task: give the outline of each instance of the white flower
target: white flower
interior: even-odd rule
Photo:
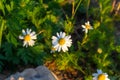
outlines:
[[[54,53],[56,50],[56,48],[52,47],[50,53]]]
[[[108,77],[107,73],[103,73],[102,70],[97,70],[97,73],[94,73],[93,76],[93,80],[110,80]]]
[[[93,29],[92,26],[91,26],[89,21],[88,21],[84,24],[86,25],[82,25],[82,28],[85,28],[82,30],[86,32],[84,33],[88,33],[88,30]]]
[[[72,43],[72,40],[70,35],[66,36],[65,32],[59,32],[61,33],[57,33],[57,38],[56,36],[52,36],[52,43],[53,47],[57,50],[56,51],[60,52],[62,50],[64,52],[68,51],[68,47],[70,47]]]
[[[22,31],[22,33],[24,35],[20,35],[19,38],[20,39],[24,40],[23,45],[24,46],[28,47],[28,45],[31,46],[33,46],[35,42],[34,40],[38,38],[35,36],[37,36],[35,32],[33,31],[32,33],[32,30],[27,28],[25,32],[24,28]]]

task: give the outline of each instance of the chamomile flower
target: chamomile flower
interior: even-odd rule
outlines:
[[[83,24],[82,27],[83,28],[85,28],[82,30],[86,32],[84,33],[88,33],[88,29],[89,30],[94,28],[91,26],[89,21],[87,21],[84,26]]]
[[[68,47],[70,47],[72,43],[72,40],[70,35],[66,36],[66,33],[65,32],[64,32],[57,33],[57,36],[52,36],[52,43],[53,47],[57,50],[56,51],[60,52],[62,50],[64,52],[68,51]]]
[[[97,70],[97,73],[94,73],[93,76],[93,80],[111,80],[108,78],[108,74],[107,73],[103,73],[102,70]]]
[[[20,34],[19,39],[25,40],[23,42],[23,46],[29,47],[27,46],[33,46],[35,42],[34,40],[37,39],[37,36],[35,32],[30,29],[27,28],[25,32],[24,28],[22,31],[23,36],[22,34],[21,36]]]
[[[56,48],[52,47],[50,53],[54,53],[56,50]]]

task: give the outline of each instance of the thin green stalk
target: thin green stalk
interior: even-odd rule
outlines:
[[[2,33],[4,28],[5,22],[5,20],[1,20],[1,24],[2,22],[0,29],[0,46],[1,48],[2,38]]]
[[[77,63],[71,59],[71,56],[69,56],[68,52],[67,55],[70,59],[72,63],[73,65],[74,63],[74,67],[79,70],[85,75],[86,74],[78,64],[77,66]]]
[[[89,18],[88,14],[88,11],[90,3],[90,0],[88,0],[87,3],[87,7],[86,16],[88,21],[88,16]]]
[[[70,19],[73,19],[80,5],[82,1],[83,0],[80,0],[76,7],[76,10],[75,8],[73,15],[72,13],[72,18]],[[74,1],[72,2],[74,3]],[[72,5],[74,6],[74,4]],[[72,8],[74,8],[73,6]]]
[[[72,15],[74,15],[75,9],[75,1],[73,1],[72,4]]]
[[[87,41],[87,33],[85,33],[85,35],[82,41],[81,45],[85,44]]]
[[[44,30],[42,30],[38,32],[37,35],[41,34],[42,33],[46,31]]]
[[[103,21],[102,10],[102,3],[100,1],[99,5],[100,7],[100,21],[102,22]]]
[[[73,65],[74,64],[76,69],[80,70],[84,75],[86,74],[79,65],[76,65],[73,61]]]
[[[0,0],[0,11],[1,9],[3,13],[5,16],[5,11],[3,1]]]

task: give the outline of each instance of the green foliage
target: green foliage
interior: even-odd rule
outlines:
[[[0,0],[0,71],[2,71],[4,66],[7,65],[13,65],[11,66],[20,65],[40,65],[52,60],[56,62],[58,69],[63,70],[72,69],[76,69],[80,71],[81,75],[85,75],[84,79],[87,80],[92,80],[92,73],[98,69],[101,69],[105,71],[109,74],[110,74],[110,79],[112,80],[119,79],[120,65],[119,63],[120,59],[120,45],[115,45],[114,28],[114,18],[110,15],[112,4],[111,0],[98,0],[94,3],[92,3],[92,0],[38,0]],[[72,46],[70,47],[68,52],[56,52],[51,54],[52,41],[51,38],[54,35],[56,35],[56,32],[62,32],[60,31],[66,32],[66,35],[71,35],[72,37]],[[35,42],[34,46],[30,47],[23,47],[23,42],[19,39],[19,35],[22,34],[22,30],[27,28],[31,29],[37,33],[37,40],[35,40]],[[93,29],[88,31],[88,33],[86,33],[82,30],[82,26],[80,25],[84,25],[86,21],[88,21],[89,20],[91,25]],[[116,51],[115,55],[112,53]],[[114,75],[115,72],[115,77]]]
[[[2,39],[3,31],[4,31],[6,26],[5,25],[6,21],[1,18],[0,21],[1,26],[0,24],[1,28],[0,26],[0,46],[1,48]]]

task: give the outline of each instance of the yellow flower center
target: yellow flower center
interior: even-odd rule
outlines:
[[[86,24],[88,25],[84,25],[86,26],[86,29],[90,29],[90,25]]]
[[[105,80],[106,78],[107,77],[103,74],[99,74],[101,75],[98,75],[98,80]]]
[[[28,41],[27,42],[31,40],[31,36],[28,34],[24,37],[24,41]]]
[[[59,39],[58,43],[61,45],[64,45],[65,44],[65,40],[66,39],[63,38]]]
[[[100,55],[102,53],[102,49],[100,48],[98,48],[97,51]]]

